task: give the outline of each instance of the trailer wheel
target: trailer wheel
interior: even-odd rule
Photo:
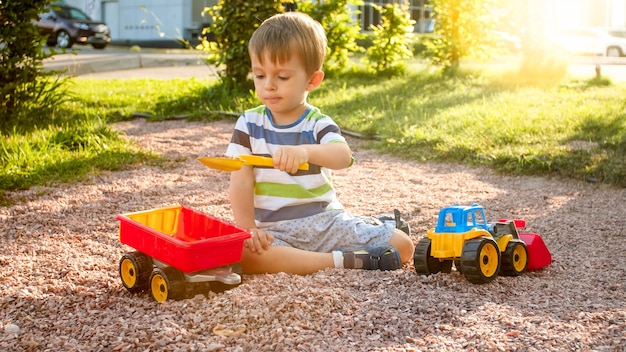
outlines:
[[[184,276],[180,271],[172,267],[167,267],[163,268],[154,268],[150,278],[150,284],[151,294],[154,300],[158,302],[164,302],[169,299],[176,300],[185,298],[185,288],[186,286]]]
[[[504,253],[502,253],[502,261],[501,274],[507,276],[517,276],[521,275],[526,271],[528,263],[528,251],[526,246],[524,242],[515,240],[509,242]]]
[[[417,244],[415,248],[414,255],[414,266],[417,274],[424,275],[436,274],[444,269],[444,265],[438,259],[431,256],[431,240],[428,238],[422,238]]]
[[[126,253],[121,257],[119,265],[119,273],[124,287],[131,293],[136,293],[144,291],[148,288],[150,277],[153,267],[152,259],[143,253],[136,251],[137,252]]]
[[[492,238],[481,238],[466,241],[462,249],[461,262],[462,273],[469,282],[476,284],[482,284],[490,282],[496,278],[499,272],[500,266],[500,252],[497,244]]]

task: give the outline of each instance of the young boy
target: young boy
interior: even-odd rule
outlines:
[[[243,167],[231,174],[229,196],[236,224],[251,230],[253,237],[245,241],[241,264],[244,273],[268,273],[285,272],[299,274],[309,274],[329,267],[391,270],[398,269],[413,256],[414,245],[406,233],[395,228],[395,222],[371,222],[362,217],[355,217],[344,211],[331,183],[331,170],[348,168],[353,162],[351,151],[334,121],[306,102],[307,94],[319,86],[324,76],[321,70],[326,52],[326,37],[320,24],[305,14],[292,12],[276,15],[263,22],[248,43],[256,92],[263,105],[245,112],[237,121],[226,155],[233,157],[240,155],[257,155],[273,157],[275,168]],[[299,170],[298,165],[309,162],[309,170]]]

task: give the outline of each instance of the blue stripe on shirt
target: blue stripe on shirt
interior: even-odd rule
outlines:
[[[247,127],[251,138],[260,139],[264,139],[267,143],[277,145],[292,145],[313,144],[317,144],[313,131],[291,132],[284,132],[269,130],[252,122],[248,122]]]

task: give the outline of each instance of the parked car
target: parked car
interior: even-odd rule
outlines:
[[[626,55],[626,38],[615,36],[609,31],[596,28],[576,28],[572,29],[564,29],[556,31],[550,36],[550,40],[564,50],[572,54],[581,55],[591,55],[613,57],[620,57]]]
[[[617,37],[626,38],[626,29],[611,29],[607,32],[612,36]]]
[[[47,44],[51,46],[56,46],[60,48],[70,48],[75,44],[91,45],[96,49],[103,49],[110,43],[110,31],[106,24],[102,22],[92,20],[89,16],[79,9],[71,6],[55,4],[47,7],[47,12],[40,15],[40,19],[36,23],[41,33],[48,36],[47,40]]]

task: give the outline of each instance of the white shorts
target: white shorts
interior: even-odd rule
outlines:
[[[343,210],[332,210],[304,218],[287,221],[274,226],[263,228],[263,230],[273,235],[275,239],[273,245],[288,246],[315,252],[330,252],[339,248],[346,250],[357,250],[372,246],[376,247],[388,244],[395,229],[395,221],[388,221],[382,222],[371,217],[354,216]]]

